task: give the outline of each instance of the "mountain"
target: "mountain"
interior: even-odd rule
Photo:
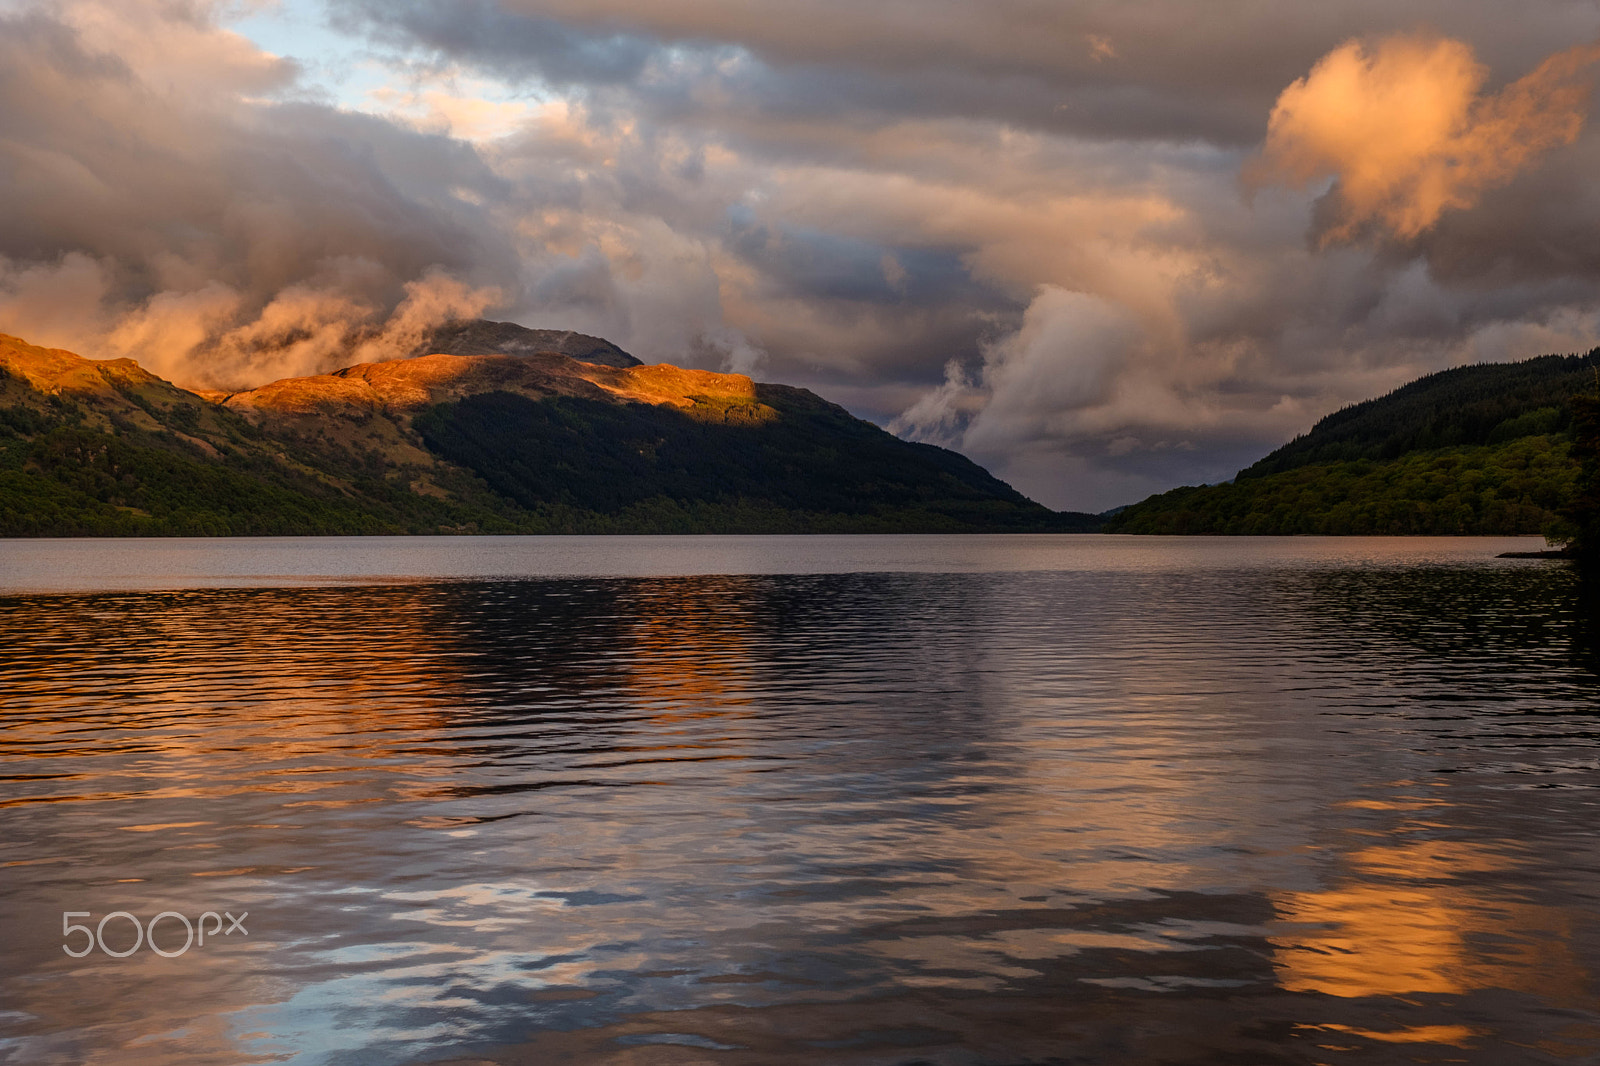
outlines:
[[[900,440],[807,391],[733,375],[642,364],[606,342],[576,334],[552,334],[561,343],[605,362],[537,349],[546,334],[497,323],[469,323],[444,337],[459,347],[509,345],[514,354],[430,354],[275,382],[240,393],[188,392],[124,359],[97,361],[0,335],[0,536],[219,535],[472,532],[527,533],[1074,531],[1095,528],[1093,516],[1048,511],[955,452]]]
[[[1546,532],[1558,538],[1568,535],[1564,514],[1578,494],[1580,471],[1571,444],[1575,402],[1600,390],[1600,348],[1584,356],[1544,356],[1522,362],[1461,367],[1425,376],[1383,397],[1347,407],[1321,420],[1310,430],[1239,473],[1231,483],[1178,489],[1151,497],[1108,518],[1106,532],[1188,534],[1517,534]]]
[[[452,322],[436,327],[410,354],[414,356],[430,354],[445,354],[465,356],[507,354],[520,355],[555,353],[585,362],[621,367],[640,366],[641,361],[610,342],[603,339],[571,331],[535,330],[515,324],[477,319]]]

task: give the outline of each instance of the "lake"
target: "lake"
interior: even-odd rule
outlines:
[[[400,538],[0,542],[0,1062],[154,1064],[899,1064],[1592,1063],[1600,1060],[1600,614],[1565,563],[1494,558],[1538,539],[975,537]]]

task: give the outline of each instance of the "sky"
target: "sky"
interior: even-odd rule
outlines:
[[[1600,4],[1541,0],[1342,0],[1293,5],[1244,0],[674,0],[0,0],[0,331],[98,358],[129,357],[182,385],[235,388],[404,353],[435,322],[475,315],[602,335],[643,358],[805,386],[904,437],[954,447],[1048,506],[1098,512],[1177,485],[1220,481],[1335,410],[1448,366],[1590,350],[1600,335],[1600,135],[1588,120],[1600,51]]]

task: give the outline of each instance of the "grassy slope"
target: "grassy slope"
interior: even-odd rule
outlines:
[[[201,436],[140,427],[114,413],[99,426],[94,405],[66,402],[42,416],[24,404],[0,408],[0,536],[107,536],[272,535],[435,531],[441,526],[494,518],[493,509],[423,496],[316,451],[300,450],[292,461],[284,457],[283,444],[224,411],[218,419],[226,429]]]

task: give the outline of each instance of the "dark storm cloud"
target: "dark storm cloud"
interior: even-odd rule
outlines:
[[[639,78],[666,58],[725,58],[731,48],[759,61],[774,107],[836,114],[846,98],[854,110],[989,117],[1064,132],[1119,138],[1198,139],[1245,146],[1259,140],[1264,116],[1282,89],[1331,49],[1350,37],[1376,37],[1428,25],[1473,40],[1496,70],[1529,66],[1550,52],[1594,34],[1599,23],[1590,4],[1557,2],[1526,5],[1516,34],[1504,33],[1505,7],[1491,0],[1415,0],[1405,5],[1369,0],[1311,5],[1261,4],[1246,0],[1049,3],[1042,0],[947,0],[870,4],[846,0],[702,0],[664,4],[635,0],[333,0],[347,25],[362,24],[518,78],[533,75],[562,83],[599,84]]]
[[[997,294],[973,282],[957,254],[945,249],[901,249],[821,230],[782,224],[770,225],[759,222],[748,208],[730,211],[729,250],[761,271],[768,282],[802,298],[926,304],[960,302],[988,304],[995,302]]]
[[[1475,284],[1491,294],[1498,285],[1567,278],[1571,280],[1600,278],[1600,242],[1594,238],[1600,223],[1600,185],[1594,178],[1600,171],[1600,136],[1591,128],[1570,149],[1554,154],[1546,165],[1522,175],[1509,186],[1483,193],[1477,210],[1444,214],[1435,226],[1412,242],[1416,252],[1426,256],[1435,275],[1442,280]]]
[[[335,24],[348,28],[372,30],[382,41],[404,43],[422,41],[449,54],[466,56],[516,78],[534,76],[556,83],[602,84],[629,81],[637,77],[659,46],[648,36],[596,28],[575,28],[555,19],[507,11],[491,0],[453,0],[437,3],[393,4],[360,1],[333,7]]]

